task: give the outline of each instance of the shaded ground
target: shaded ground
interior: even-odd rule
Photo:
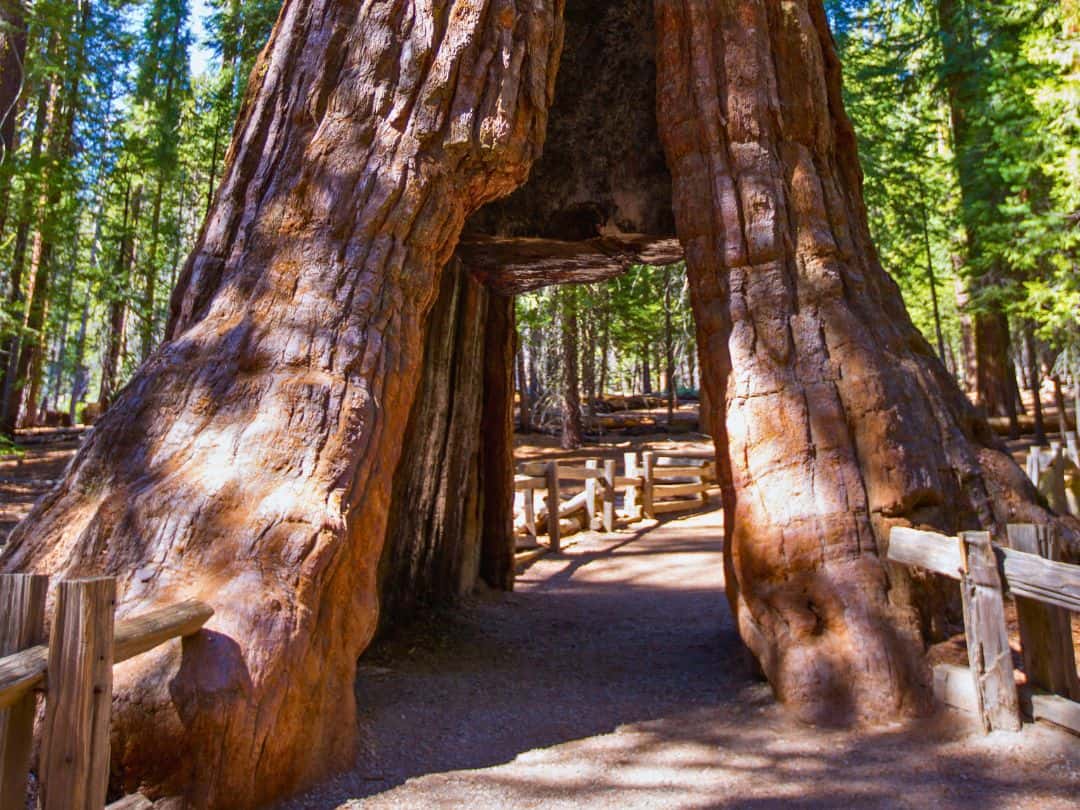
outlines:
[[[0,456],[0,545],[4,542],[7,536],[17,523],[29,512],[36,500],[56,485],[78,447],[80,439],[70,437],[71,431],[57,432],[37,431],[34,440],[45,440],[38,443],[26,444],[27,436],[21,436],[22,443],[18,454]]]
[[[979,736],[966,719],[950,714],[932,723],[873,732],[825,731],[795,724],[773,703],[769,691],[749,673],[723,593],[719,520],[712,513],[609,536],[586,534],[563,555],[544,557],[520,578],[518,593],[477,598],[456,613],[435,617],[376,644],[362,660],[357,686],[364,750],[354,770],[277,808],[598,808],[840,807],[1074,807],[1080,784],[1080,747],[1075,738],[1033,726],[1020,735]]]

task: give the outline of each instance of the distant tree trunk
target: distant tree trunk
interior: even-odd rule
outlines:
[[[575,449],[580,447],[583,441],[583,432],[580,399],[578,357],[579,349],[579,333],[577,294],[573,287],[559,290],[559,296],[562,302],[562,418],[561,447],[565,449]]]
[[[970,296],[967,290],[965,282],[958,277],[955,281],[955,294],[960,330],[963,389],[974,399],[977,395],[978,379],[975,343],[975,332],[973,319],[970,313]]]
[[[192,808],[253,809],[353,759],[355,666],[377,625],[376,576],[402,438],[420,374],[425,320],[467,215],[523,182],[541,148],[562,34],[562,2],[345,3],[334,0],[286,0],[274,33],[255,70],[210,216],[177,284],[164,341],[140,368],[86,440],[64,479],[11,536],[0,560],[3,570],[47,570],[55,577],[106,573],[118,576],[120,616],[186,597],[206,598],[217,612],[204,633],[117,667],[113,708],[113,779],[119,793],[141,789],[153,797],[181,794]]]
[[[80,317],[79,327],[75,343],[75,353],[73,363],[73,379],[68,412],[73,425],[77,423],[77,406],[84,395],[89,385],[88,370],[85,365],[85,354],[87,333],[90,311],[90,297],[88,293],[84,299]]]
[[[17,419],[26,393],[26,426],[34,426],[37,414],[35,407],[40,392],[43,360],[47,345],[46,329],[48,309],[51,296],[61,205],[67,178],[67,169],[73,157],[75,117],[80,101],[80,90],[84,65],[85,34],[89,27],[91,6],[89,2],[82,2],[66,61],[66,80],[55,100],[47,135],[49,164],[46,173],[40,226],[36,237],[34,266],[30,286],[32,290],[25,325],[28,335],[21,345],[8,415]]]
[[[1058,416],[1060,440],[1064,443],[1068,430],[1068,413],[1062,387],[1061,378],[1059,374],[1055,374],[1051,377],[1053,385],[1054,398]]]
[[[653,392],[651,362],[651,354],[652,348],[647,341],[642,346],[642,361],[641,365],[642,385],[642,391],[643,395],[651,395]]]
[[[672,322],[671,268],[665,268],[664,273],[664,345],[667,400],[667,420],[669,427],[672,423],[676,402],[675,377],[674,337]]]
[[[118,374],[120,370],[125,343],[129,292],[127,288],[135,262],[136,248],[136,232],[140,216],[142,189],[141,185],[132,189],[129,185],[126,191],[120,244],[117,253],[114,275],[110,288],[105,347],[102,358],[102,367],[98,401],[102,409],[108,409],[117,390]]]
[[[38,413],[38,424],[45,418],[50,398],[52,402],[52,410],[59,411],[60,390],[63,384],[63,370],[67,347],[71,308],[73,301],[74,280],[76,273],[75,267],[78,247],[78,239],[76,233],[73,257],[65,272],[65,290],[63,298],[64,305],[61,315],[59,329],[55,339],[53,357],[49,365],[48,380]],[[32,388],[28,400],[28,407],[33,409],[36,398]]]
[[[1011,438],[1018,438],[1019,432],[1015,393],[1016,384],[1009,355],[1010,337],[1007,317],[1000,311],[989,313],[977,313],[974,318],[975,328],[976,368],[977,378],[976,403],[984,408],[988,416],[1008,416]]]
[[[526,343],[519,335],[517,342],[516,363],[516,374],[518,385],[519,409],[519,429],[521,433],[526,434],[533,432],[532,417],[532,405],[530,383],[526,371],[526,354],[528,350]]]
[[[971,408],[904,310],[899,290],[878,263],[867,225],[854,132],[843,110],[840,67],[821,0],[776,3],[765,0],[685,2],[657,0],[659,120],[674,181],[676,222],[687,259],[724,494],[726,585],[741,632],[780,699],[811,721],[833,723],[849,718],[886,719],[927,710],[931,702],[930,676],[921,655],[920,631],[938,629],[952,590],[882,564],[891,526],[914,525],[946,531],[982,526],[1002,529],[1006,520],[1050,521],[1032,487]]]
[[[584,313],[584,321],[582,331],[584,338],[581,348],[582,366],[582,377],[584,393],[584,416],[583,425],[590,431],[594,429],[594,407],[597,394],[596,369],[596,345],[597,341],[596,322],[591,308]]]
[[[37,183],[27,182],[22,194],[15,231],[8,282],[9,286],[7,298],[8,310],[16,314],[23,312],[25,299],[23,276],[38,191]],[[15,329],[4,336],[4,354],[0,386],[2,397],[0,404],[0,431],[11,436],[16,428],[18,416],[18,401],[16,396],[18,384],[17,368],[22,340],[21,330]],[[41,156],[53,87],[49,81],[43,80],[37,95],[34,122],[29,156],[31,164],[37,164]],[[52,32],[45,52],[52,58],[55,50],[56,34]],[[21,316],[18,325],[22,326]]]
[[[73,380],[68,412],[73,425],[77,423],[77,406],[89,388],[89,371],[85,365],[86,343],[90,312],[91,290],[91,283],[87,281],[87,293],[84,297],[80,318],[79,327],[75,341],[75,353],[73,361]],[[88,266],[92,273],[97,272],[100,247],[103,216],[103,203],[99,196],[94,215],[94,231],[90,247]]]
[[[144,273],[144,305],[145,309],[140,326],[140,360],[148,357],[153,347],[155,331],[155,304],[157,277],[157,257],[160,232],[160,225],[164,188],[164,178],[159,170],[152,207],[150,227],[150,240]]]
[[[599,356],[600,354],[598,389],[598,396],[602,399],[608,389],[609,381],[610,326],[611,322],[610,304],[605,300],[605,305],[602,309],[600,315],[602,321],[600,335]]]
[[[1022,397],[1021,376],[1023,368],[1023,364],[1021,356],[1021,347],[1014,342],[1010,354],[1010,362],[1009,366],[1010,370],[1008,378],[1013,397],[1014,406],[1017,414],[1027,416],[1027,409]]]
[[[964,221],[969,272],[980,261],[986,261],[978,224],[983,208],[999,205],[1002,192],[989,176],[983,153],[988,135],[983,124],[971,114],[985,105],[989,90],[980,76],[981,50],[974,36],[971,21],[973,11],[964,0],[937,0],[939,35],[946,62],[944,82],[948,97],[954,151],[961,197],[961,213]],[[1019,434],[1014,394],[1016,387],[1008,358],[1010,339],[1008,319],[998,302],[991,299],[977,302],[978,308],[973,314],[973,354],[967,361],[974,364],[975,401],[991,416],[1008,416],[1012,437]],[[995,262],[990,268],[982,268],[965,280],[972,295],[999,285],[1006,268]]]
[[[23,0],[0,0],[0,235],[4,232],[9,199],[13,159],[17,144],[17,124],[19,101],[22,93],[25,76],[24,64],[27,41],[27,24]]]
[[[1037,349],[1034,338],[1032,328],[1029,323],[1025,329],[1024,335],[1028,359],[1028,377],[1033,401],[1035,440],[1036,444],[1041,446],[1046,443],[1046,437],[1041,399],[1041,383]]]
[[[939,304],[937,286],[937,280],[934,265],[929,223],[929,218],[925,201],[923,201],[920,206],[928,282],[930,287],[932,311],[934,321],[936,342],[939,357],[944,363],[946,355]]]
[[[544,350],[542,330],[534,326],[529,326],[529,352],[527,365],[528,385],[531,403],[530,422],[534,430],[538,429],[535,410],[544,390],[542,375],[542,366],[541,357]]]

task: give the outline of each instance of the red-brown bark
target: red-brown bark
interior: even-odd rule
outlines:
[[[418,375],[426,314],[467,215],[523,182],[542,142],[561,37],[562,0],[461,0],[432,7],[425,4],[288,0],[252,80],[218,196],[173,298],[168,340],[142,367],[90,436],[61,487],[45,499],[11,540],[2,567],[64,575],[108,573],[119,577],[123,614],[193,595],[209,601],[217,611],[206,633],[118,667],[114,715],[114,773],[122,788],[184,794],[196,807],[253,807],[346,760],[353,748],[354,662],[374,631],[377,615],[375,578],[395,469]]]
[[[1049,520],[1015,466],[1002,452],[908,317],[895,283],[882,271],[868,234],[854,134],[842,108],[839,65],[820,0],[658,1],[659,117],[673,179],[677,228],[686,251],[713,427],[725,482],[728,588],[742,634],[781,699],[812,721],[882,720],[928,708],[930,684],[920,651],[920,631],[938,618],[935,593],[881,562],[891,525],[912,524],[945,530],[1000,525],[1008,518]]]
[[[491,292],[455,259],[443,274],[438,300],[429,314],[420,382],[402,444],[401,456],[395,473],[387,532],[379,567],[380,625],[388,626],[409,618],[421,608],[444,606],[471,592],[481,577],[493,588],[513,589],[513,541],[512,392],[508,363],[513,355],[513,301]]]
[[[8,210],[12,164],[17,138],[18,107],[25,77],[24,64],[27,40],[27,24],[25,11],[22,0],[0,0],[0,232],[3,232]]]
[[[290,0],[255,71],[216,201],[173,298],[167,342],[151,356],[90,436],[64,481],[13,535],[1,567],[62,575],[108,573],[118,575],[124,614],[194,595],[217,609],[207,632],[120,666],[113,738],[116,782],[157,795],[181,792],[196,807],[246,808],[279,795],[345,760],[353,748],[354,662],[376,629],[378,565],[392,512],[403,507],[401,449],[407,441],[439,279],[470,213],[524,181],[544,137],[562,31],[562,1],[458,0],[444,5]],[[711,423],[717,432],[727,512],[729,587],[743,634],[782,698],[812,719],[889,716],[925,706],[927,686],[918,651],[917,587],[879,560],[889,526],[900,522],[951,528],[1044,518],[1017,467],[1000,452],[903,310],[898,290],[877,264],[865,223],[853,136],[840,104],[839,75],[820,0],[661,0],[658,8],[661,125],[675,186],[676,218],[690,268]],[[568,139],[541,180],[477,219],[485,235],[593,239],[605,231],[661,233],[667,220],[644,204],[664,197],[666,172],[643,159],[636,180],[594,205],[546,190],[588,175],[600,185],[627,181],[616,158],[584,176],[571,171],[588,140]],[[499,588],[509,585],[507,534],[512,308],[492,295],[485,328],[479,476],[483,498],[480,573]],[[611,56],[649,37],[641,0],[618,7],[579,0],[574,20],[614,20],[641,40],[582,35],[573,57]],[[604,139],[626,129],[618,117],[570,110],[564,121],[601,121]],[[438,551],[465,571],[476,544],[453,548],[445,532]],[[451,465],[457,493],[474,468]],[[630,87],[652,87],[653,73],[644,68]],[[539,212],[551,213],[552,233],[537,232]],[[425,502],[439,510],[447,496],[434,494]]]

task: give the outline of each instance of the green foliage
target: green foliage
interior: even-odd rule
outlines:
[[[871,228],[885,267],[899,283],[916,324],[934,343],[931,267],[939,297],[943,331],[954,355],[960,349],[954,285],[971,292],[971,311],[1000,308],[1019,322],[1033,321],[1051,346],[1076,341],[1078,299],[1077,248],[1080,201],[1080,84],[1080,44],[1074,26],[1068,34],[1059,0],[936,0],[832,0],[827,3],[844,67],[845,99],[859,139]]]
[[[39,401],[27,409],[74,410],[79,401],[95,400],[109,343],[120,346],[116,383],[120,385],[163,335],[170,289],[193,243],[216,184],[247,75],[279,9],[280,0],[216,3],[207,46],[220,57],[206,75],[192,76],[190,58],[193,46],[190,0],[40,0],[28,6],[30,13],[25,85],[19,105],[18,149],[3,162],[0,187],[0,278],[4,302],[0,312],[0,372],[7,387],[31,383],[4,375],[13,337],[36,346],[42,359],[31,375],[43,381]],[[44,240],[53,244],[47,318],[40,332],[26,329],[27,301],[36,267],[33,247]],[[14,272],[19,234],[26,246],[21,275]],[[71,137],[65,142],[56,121],[71,118]],[[51,188],[57,191],[55,206],[41,204]],[[119,311],[120,331],[112,328],[110,317]],[[35,148],[35,121],[43,122]]]
[[[528,362],[527,375],[543,412],[545,403],[557,403],[560,391],[562,359],[560,353],[562,323],[559,296],[574,295],[578,297],[582,382],[583,396],[617,392],[640,393],[645,389],[646,372],[652,391],[666,390],[666,355],[670,340],[676,388],[681,396],[697,392],[698,384],[696,339],[684,264],[670,267],[633,266],[626,274],[607,283],[545,290],[517,297],[517,326]]]

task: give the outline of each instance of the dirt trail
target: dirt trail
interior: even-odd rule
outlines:
[[[1074,807],[1080,786],[1080,744],[1073,736],[1031,726],[1023,734],[982,737],[966,719],[949,713],[931,723],[866,732],[813,729],[793,723],[772,701],[768,689],[750,675],[724,598],[719,518],[713,513],[610,536],[585,535],[563,555],[544,558],[521,577],[516,594],[490,594],[376,644],[362,660],[357,686],[365,750],[352,771],[280,806],[279,810],[306,808],[567,808],[874,807]]]

